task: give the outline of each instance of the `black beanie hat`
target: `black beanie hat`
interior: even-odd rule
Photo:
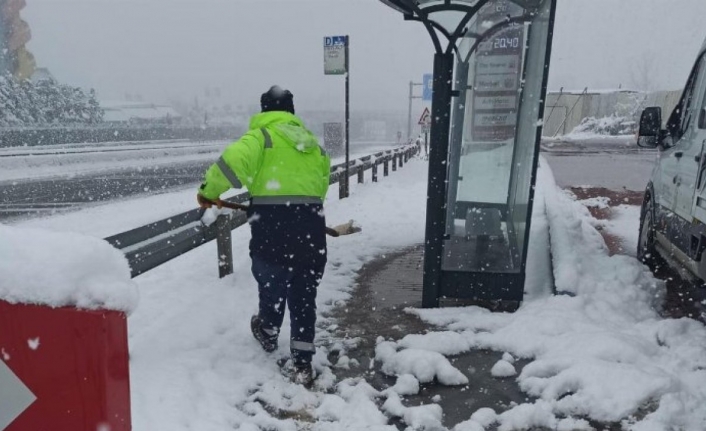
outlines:
[[[266,93],[263,93],[260,100],[262,112],[275,111],[285,111],[293,114],[295,113],[293,101],[293,95],[289,90],[285,90],[276,85],[270,88]]]

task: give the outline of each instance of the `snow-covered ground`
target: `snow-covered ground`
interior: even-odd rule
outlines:
[[[310,392],[283,379],[274,359],[288,351],[288,330],[283,332],[279,354],[265,355],[249,333],[248,318],[256,309],[257,293],[247,252],[248,228],[234,231],[235,275],[218,280],[215,243],[208,244],[136,278],[141,300],[129,319],[134,430],[204,431],[230,429],[394,430],[389,418],[398,417],[413,429],[442,429],[443,411],[438,404],[407,406],[403,395],[419,391],[419,383],[435,379],[442,384],[474,386],[472,374],[455,368],[446,357],[477,348],[498,350],[498,362],[491,372],[496,378],[516,379],[522,390],[536,399],[501,412],[484,409],[466,412],[468,420],[453,428],[458,431],[478,431],[496,426],[499,431],[522,430],[538,425],[558,430],[591,430],[586,418],[602,421],[622,421],[624,429],[639,431],[706,430],[706,329],[697,321],[661,319],[655,310],[664,287],[639,262],[628,256],[609,256],[600,234],[595,230],[585,207],[558,189],[547,165],[543,160],[538,180],[537,203],[530,247],[527,300],[515,314],[495,313],[476,307],[408,311],[439,327],[439,331],[410,335],[400,340],[379,340],[375,355],[386,373],[400,374],[396,386],[380,392],[364,382],[369,364],[348,364],[361,370],[361,378],[338,381],[325,355],[331,346],[335,321],[322,317],[315,362],[321,391]],[[426,189],[426,163],[414,160],[378,183],[353,184],[352,198],[339,202],[332,188],[326,211],[329,225],[354,219],[364,227],[360,234],[329,240],[329,264],[317,298],[320,316],[351,295],[357,269],[380,254],[423,242]],[[103,237],[194,207],[193,190],[113,203],[55,217],[16,223],[17,230],[27,227],[76,232]],[[551,294],[551,277],[546,273],[547,241],[551,241],[556,295]],[[523,367],[516,366],[518,357],[529,362]]]

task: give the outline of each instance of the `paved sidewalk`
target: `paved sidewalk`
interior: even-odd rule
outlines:
[[[423,333],[437,329],[426,324],[416,317],[403,311],[405,307],[417,307],[421,306],[423,262],[423,247],[420,245],[383,256],[360,269],[357,289],[347,304],[333,313],[339,324],[339,336],[350,338],[359,337],[361,341],[356,349],[347,353],[351,359],[356,359],[361,365],[348,370],[336,369],[339,379],[364,376],[369,383],[378,389],[383,389],[395,384],[395,378],[386,376],[380,372],[377,362],[372,370],[368,367],[375,355],[374,351],[377,336],[398,340],[408,334]],[[432,403],[432,397],[440,396],[438,403],[444,410],[444,426],[450,429],[456,424],[469,419],[472,413],[481,407],[490,407],[499,412],[506,410],[514,403],[528,402],[527,396],[520,391],[513,379],[494,379],[489,371],[499,358],[498,352],[480,350],[449,358],[452,364],[469,378],[470,384],[466,386],[452,387],[435,384],[423,384],[418,395],[405,397],[404,403],[409,406]],[[405,428],[405,424],[393,422],[401,429]],[[525,363],[519,362],[515,365],[521,368]]]

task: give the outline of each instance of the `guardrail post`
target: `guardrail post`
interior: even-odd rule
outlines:
[[[372,182],[378,182],[378,164],[376,160],[374,163],[373,161],[372,172]]]
[[[338,176],[339,192],[339,199],[342,199],[346,198],[346,187],[345,181],[346,183],[345,175],[345,171],[341,171]]]
[[[392,157],[392,170],[394,173],[397,169],[397,155],[395,152]]]
[[[386,156],[384,161],[383,170],[383,174],[385,177],[389,175],[389,156]]]
[[[401,169],[404,165],[404,155],[405,154],[401,153],[399,155],[399,166]]]
[[[363,184],[364,182],[364,167],[362,164],[358,169],[358,177],[357,179],[359,184]]]
[[[233,273],[233,264],[232,237],[230,227],[230,217],[226,215],[219,215],[216,220],[217,238],[218,265],[219,269],[219,277],[223,278]]]

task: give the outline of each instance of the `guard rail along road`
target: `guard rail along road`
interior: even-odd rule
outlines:
[[[204,209],[195,209],[106,238],[105,240],[123,252],[128,260],[133,278],[210,241],[217,239],[218,249],[218,266],[220,278],[233,273],[231,231],[247,223],[247,217],[244,211],[236,211],[219,215],[215,223],[207,227],[201,220],[204,213]],[[372,169],[372,182],[378,182],[378,169],[382,164],[384,176],[389,176],[390,164],[394,172],[419,151],[416,145],[409,145],[380,152],[350,161],[347,170],[344,162],[331,167],[330,184],[339,183],[339,198],[344,198],[346,187],[346,170],[350,177],[357,176],[358,183],[364,183],[364,172]],[[250,198],[248,193],[243,193],[225,200],[235,203],[245,203]]]

